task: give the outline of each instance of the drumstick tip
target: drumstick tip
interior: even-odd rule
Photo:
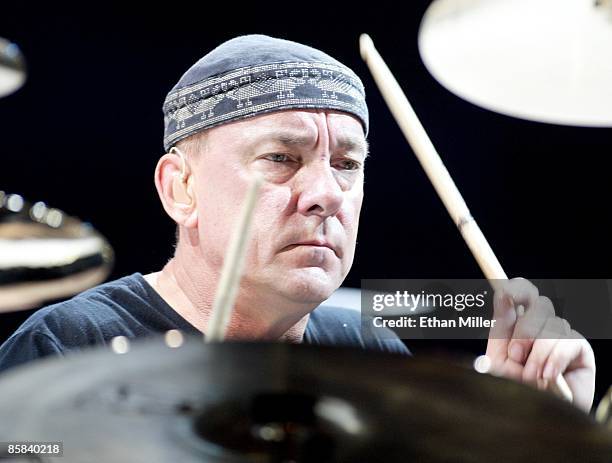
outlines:
[[[367,59],[369,52],[374,46],[373,42],[370,36],[366,33],[362,33],[359,38],[360,52],[362,59],[367,62]]]
[[[562,398],[571,403],[572,403],[574,399],[573,394],[571,389],[564,378],[562,374],[559,374],[555,379],[555,380],[551,386],[553,391]]]

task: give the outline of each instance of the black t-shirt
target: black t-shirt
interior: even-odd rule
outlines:
[[[90,346],[107,345],[116,335],[133,339],[160,334],[172,329],[177,329],[187,334],[201,334],[197,329],[173,310],[146,281],[139,272],[131,275],[99,286],[80,294],[69,300],[41,309],[28,318],[24,323],[0,348],[0,371],[49,355],[61,355]],[[351,346],[394,353],[410,354],[408,350],[400,340],[396,338],[366,337],[362,335],[360,314],[354,310],[321,306],[312,312],[304,334],[304,343],[310,344]]]

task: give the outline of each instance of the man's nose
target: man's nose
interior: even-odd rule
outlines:
[[[300,191],[297,206],[298,212],[304,215],[317,215],[323,217],[333,216],[338,212],[342,205],[344,194],[334,174],[333,169],[327,162],[319,162],[303,168],[302,174],[300,180]]]

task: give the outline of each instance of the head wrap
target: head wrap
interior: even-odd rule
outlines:
[[[302,108],[340,110],[356,116],[362,122],[366,135],[368,130],[368,113],[363,85],[354,72],[330,56],[316,49],[294,42],[261,35],[248,35],[235,38],[222,44],[195,63],[182,77],[166,97],[163,107],[165,131],[164,136],[164,146],[167,151],[179,141],[198,132],[224,123],[281,110]]]

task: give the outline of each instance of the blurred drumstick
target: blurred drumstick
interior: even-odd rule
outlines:
[[[397,122],[430,180],[485,276],[489,281],[494,290],[498,290],[501,284],[500,280],[507,280],[507,276],[485,237],[470,212],[463,198],[413,109],[395,78],[376,49],[371,38],[366,33],[360,36],[360,51],[362,58],[368,66],[380,91]],[[572,392],[561,374],[551,384],[554,392],[568,400],[573,401]]]
[[[252,219],[258,193],[262,183],[261,177],[256,176],[252,181],[245,197],[239,218],[232,235],[222,267],[220,279],[213,304],[211,318],[208,324],[205,336],[205,342],[216,342],[224,340],[231,316],[239,285],[245,257]]]

